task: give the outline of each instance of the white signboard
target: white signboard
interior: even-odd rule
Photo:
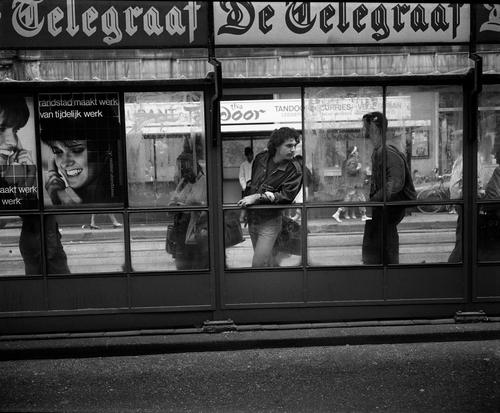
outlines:
[[[221,125],[288,124],[295,123],[302,124],[302,107],[300,99],[276,99],[274,100],[255,100],[221,101]],[[307,105],[305,115],[307,121],[330,121],[334,122],[351,121],[361,121],[363,115],[369,112],[382,110],[382,97],[344,97],[342,98],[328,98],[306,99]],[[395,119],[402,120],[411,118],[411,96],[391,96],[386,98],[386,110],[388,119]]]
[[[315,2],[252,2],[222,1],[214,3],[215,40],[217,46],[234,45],[317,44],[365,44],[443,42],[445,43],[468,42],[470,35],[470,4],[460,3],[387,3]]]

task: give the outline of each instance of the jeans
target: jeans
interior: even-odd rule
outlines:
[[[252,267],[269,267],[276,266],[275,258],[273,252],[273,248],[282,226],[282,216],[280,211],[278,215],[270,215],[269,211],[259,210],[255,210],[249,217],[249,233],[252,243],[254,251],[254,255],[252,261]],[[263,213],[263,216],[259,216],[259,213]]]

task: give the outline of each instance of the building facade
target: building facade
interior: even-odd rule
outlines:
[[[500,5],[473,3],[229,2],[173,1],[11,0],[0,3],[0,331],[5,334],[42,332],[144,329],[200,325],[207,320],[233,320],[236,324],[430,318],[448,318],[460,311],[500,314]],[[243,195],[238,173],[247,147],[256,155],[265,150],[272,131],[282,127],[295,128],[302,136],[294,154],[300,155],[302,183],[293,203],[255,205],[243,211],[237,204]],[[252,267],[253,249],[246,216],[249,209],[255,215],[280,214],[287,240],[273,247],[273,265]],[[407,199],[373,198],[370,190],[378,167],[383,188],[392,181],[387,152],[392,149],[402,154],[416,195]],[[374,143],[364,134],[362,116],[376,112],[388,120],[382,132],[382,164],[373,164]],[[386,251],[393,241],[389,228],[395,210],[404,211],[398,230],[397,260]],[[376,216],[381,223],[373,238],[376,260],[365,260],[366,230]],[[347,161],[355,154],[356,168],[350,172]]]

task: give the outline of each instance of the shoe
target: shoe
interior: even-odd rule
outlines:
[[[123,224],[119,223],[115,223],[114,225],[113,223],[113,228],[118,228],[123,227]]]
[[[345,215],[344,219],[349,220],[350,218],[350,216],[349,215]]]
[[[363,221],[371,220],[373,218],[366,215],[363,215],[361,218],[362,222]]]
[[[102,229],[98,226],[96,225],[92,225],[92,223],[89,227],[91,228],[89,229],[94,229],[98,230]]]
[[[339,213],[337,212],[333,214],[332,217],[334,219],[338,222],[340,223],[342,222],[340,218],[339,217]]]
[[[356,219],[357,218],[356,215],[352,214],[351,217],[352,219]]]
[[[88,226],[84,224],[84,226],[83,224],[81,228],[84,229],[88,227]]]

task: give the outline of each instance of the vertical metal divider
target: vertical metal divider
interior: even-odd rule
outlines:
[[[306,185],[311,184],[306,181],[306,165],[307,157],[305,131],[305,112],[306,108],[305,103],[305,88],[302,84],[300,87],[301,95],[301,103],[302,111],[301,115],[302,137],[302,187],[302,206],[300,207],[301,213],[301,255],[301,265],[303,277],[303,287],[302,292],[303,302],[306,303],[308,295],[307,280],[307,262],[308,230],[307,209],[305,206],[307,201],[307,194]]]
[[[383,300],[387,300],[387,291],[388,287],[387,282],[387,274],[388,270],[387,263],[388,259],[386,251],[387,251],[387,237],[386,224],[388,220],[388,211],[386,205],[387,200],[385,188],[383,194],[382,229],[382,242],[381,246],[383,271]],[[383,188],[386,187],[387,181],[386,171],[387,163],[387,140],[388,124],[386,107],[387,93],[387,87],[384,83],[382,87],[382,112],[387,122],[387,127],[382,126],[382,180]],[[373,172],[373,164],[372,167],[372,179],[374,179]]]
[[[471,82],[471,76],[469,76],[467,81],[462,87],[464,94],[463,108],[465,116],[463,118],[464,130],[462,146],[463,156],[463,166],[462,177],[463,181],[462,190],[463,207],[462,218],[462,261],[465,272],[465,286],[466,310],[472,303],[472,276],[474,264],[477,262],[475,228],[477,228],[477,220],[476,216],[477,210],[477,192],[478,188],[476,174],[478,165],[477,162],[477,141],[474,118],[477,113],[477,106]]]
[[[43,185],[42,162],[41,149],[42,143],[40,133],[40,125],[38,113],[39,109],[38,101],[39,99],[39,92],[37,91],[31,95],[33,99],[33,108],[35,143],[37,171],[38,205],[38,213],[37,213],[40,225],[39,227],[40,231],[39,235],[40,245],[40,254],[43,282],[44,291],[43,291],[45,310],[49,312],[50,304],[48,294],[48,283],[46,257],[45,235],[45,216],[44,211],[45,213],[43,194]]]
[[[220,127],[220,99],[223,93],[222,88],[222,69],[221,64],[216,57],[214,21],[214,5],[211,1],[208,5],[207,21],[208,33],[208,61],[215,71],[208,74],[213,83],[208,89],[209,99],[205,99],[205,113],[209,115],[205,117],[205,128],[210,134],[211,145],[206,145],[207,149],[207,175],[208,192],[209,236],[211,246],[210,251],[210,292],[213,308],[212,318],[215,320],[224,318],[223,308],[223,290],[225,273],[224,224],[222,178],[222,165]]]
[[[476,289],[478,270],[477,250],[478,232],[477,218],[478,214],[477,189],[477,179],[471,179],[477,175],[477,157],[478,135],[479,96],[482,90],[482,57],[476,54],[476,41],[477,9],[474,4],[470,4],[470,27],[469,50],[469,58],[474,61],[474,67],[472,70],[472,81],[466,82],[463,88],[465,98],[463,111],[467,114],[463,119],[469,123],[467,128],[468,136],[466,148],[473,152],[464,159],[471,159],[472,163],[464,162],[464,175],[468,177],[468,185],[464,185],[465,189],[472,188],[472,195],[464,199],[464,210],[471,210],[470,222],[467,226],[466,223],[469,214],[463,214],[464,218],[464,241],[467,243],[462,248],[471,252],[464,261],[466,282],[465,284],[466,306],[472,310]],[[468,90],[469,83],[472,83],[472,88]],[[467,173],[469,165],[472,170]]]
[[[132,307],[131,276],[132,269],[131,258],[130,233],[130,223],[128,211],[129,204],[128,203],[128,184],[126,140],[125,98],[124,97],[125,93],[122,89],[119,93],[119,100],[121,101],[121,105],[119,105],[120,125],[120,135],[122,168],[121,172],[123,176],[123,223],[124,221],[123,231],[125,252],[125,262],[124,266],[127,282],[127,305],[130,310]]]

